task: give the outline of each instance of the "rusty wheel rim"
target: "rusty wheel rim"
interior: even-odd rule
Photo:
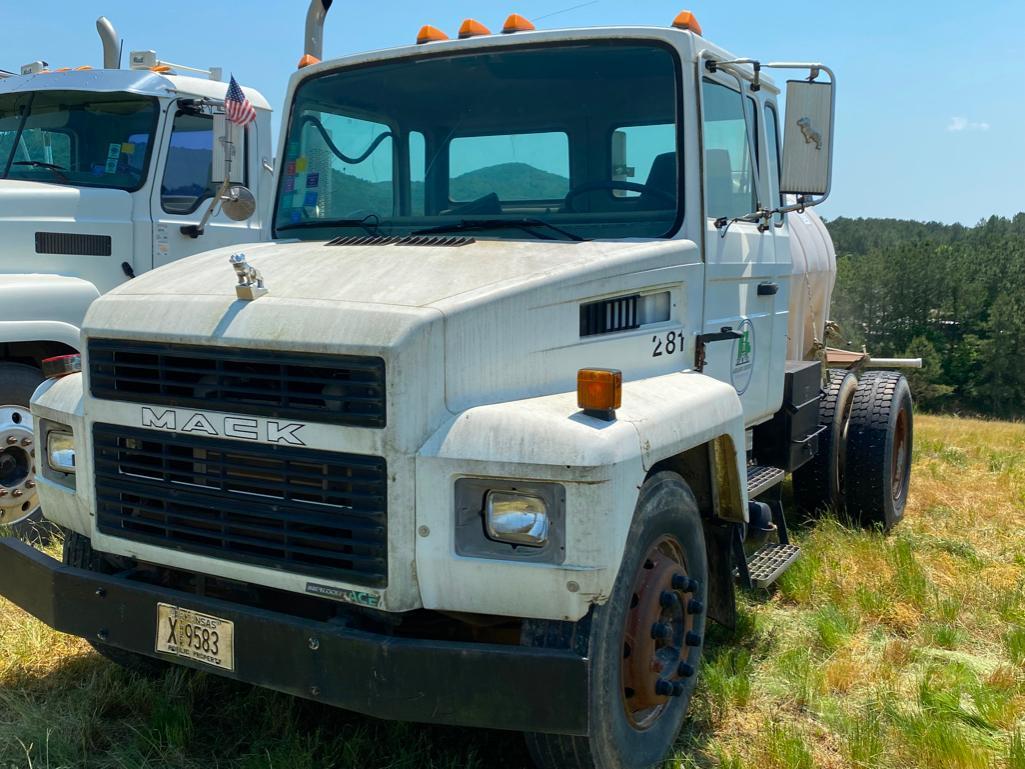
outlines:
[[[910,462],[909,420],[905,409],[901,409],[898,414],[894,432],[893,447],[893,453],[891,465],[891,490],[892,498],[895,502],[899,502],[905,490],[907,483],[907,478]]]
[[[677,538],[667,535],[656,541],[648,551],[634,580],[625,624],[622,648],[621,683],[621,699],[627,719],[635,729],[644,730],[654,725],[665,712],[673,699],[681,692],[684,679],[693,674],[693,669],[681,671],[681,663],[688,664],[693,646],[687,644],[688,635],[693,633],[694,617],[688,610],[689,602],[696,599],[697,585],[688,573],[682,547]]]

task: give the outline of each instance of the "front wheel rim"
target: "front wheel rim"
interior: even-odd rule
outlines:
[[[699,648],[687,643],[694,638],[694,615],[692,611],[698,586],[688,573],[683,548],[675,537],[667,535],[657,540],[648,551],[634,579],[624,628],[621,673],[621,700],[628,722],[637,730],[648,730],[667,712],[672,701],[681,692],[685,679],[693,675],[694,654],[700,654]]]
[[[0,524],[13,525],[25,520],[35,513],[39,506],[36,484],[36,448],[34,443],[32,414],[27,407],[16,405],[0,405]]]

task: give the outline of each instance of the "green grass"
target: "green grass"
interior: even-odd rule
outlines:
[[[1025,769],[1025,450],[1025,426],[921,416],[916,423],[915,466],[907,518],[891,536],[858,528],[838,516],[796,525],[794,534],[805,555],[774,590],[742,595],[737,629],[713,629],[689,718],[668,767],[678,769]],[[100,659],[83,641],[57,634],[0,601],[0,769],[510,769],[529,765],[519,735],[382,722],[210,676],[174,670],[154,681],[136,677]]]

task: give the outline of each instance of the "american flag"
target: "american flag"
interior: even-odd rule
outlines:
[[[255,119],[256,115],[255,110],[232,75],[225,99],[226,118],[233,123],[243,126],[247,125]]]

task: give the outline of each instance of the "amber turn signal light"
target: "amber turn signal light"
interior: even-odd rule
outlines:
[[[678,29],[690,31],[698,35],[702,35],[702,29],[698,21],[693,13],[689,11],[681,11],[674,20],[672,26]]]
[[[614,369],[582,369],[578,371],[577,384],[578,405],[587,415],[608,421],[615,419],[615,410],[621,406],[622,386],[622,372]]]
[[[319,63],[321,60],[311,54],[304,54],[299,61],[297,67],[299,69],[305,68],[305,67]]]

